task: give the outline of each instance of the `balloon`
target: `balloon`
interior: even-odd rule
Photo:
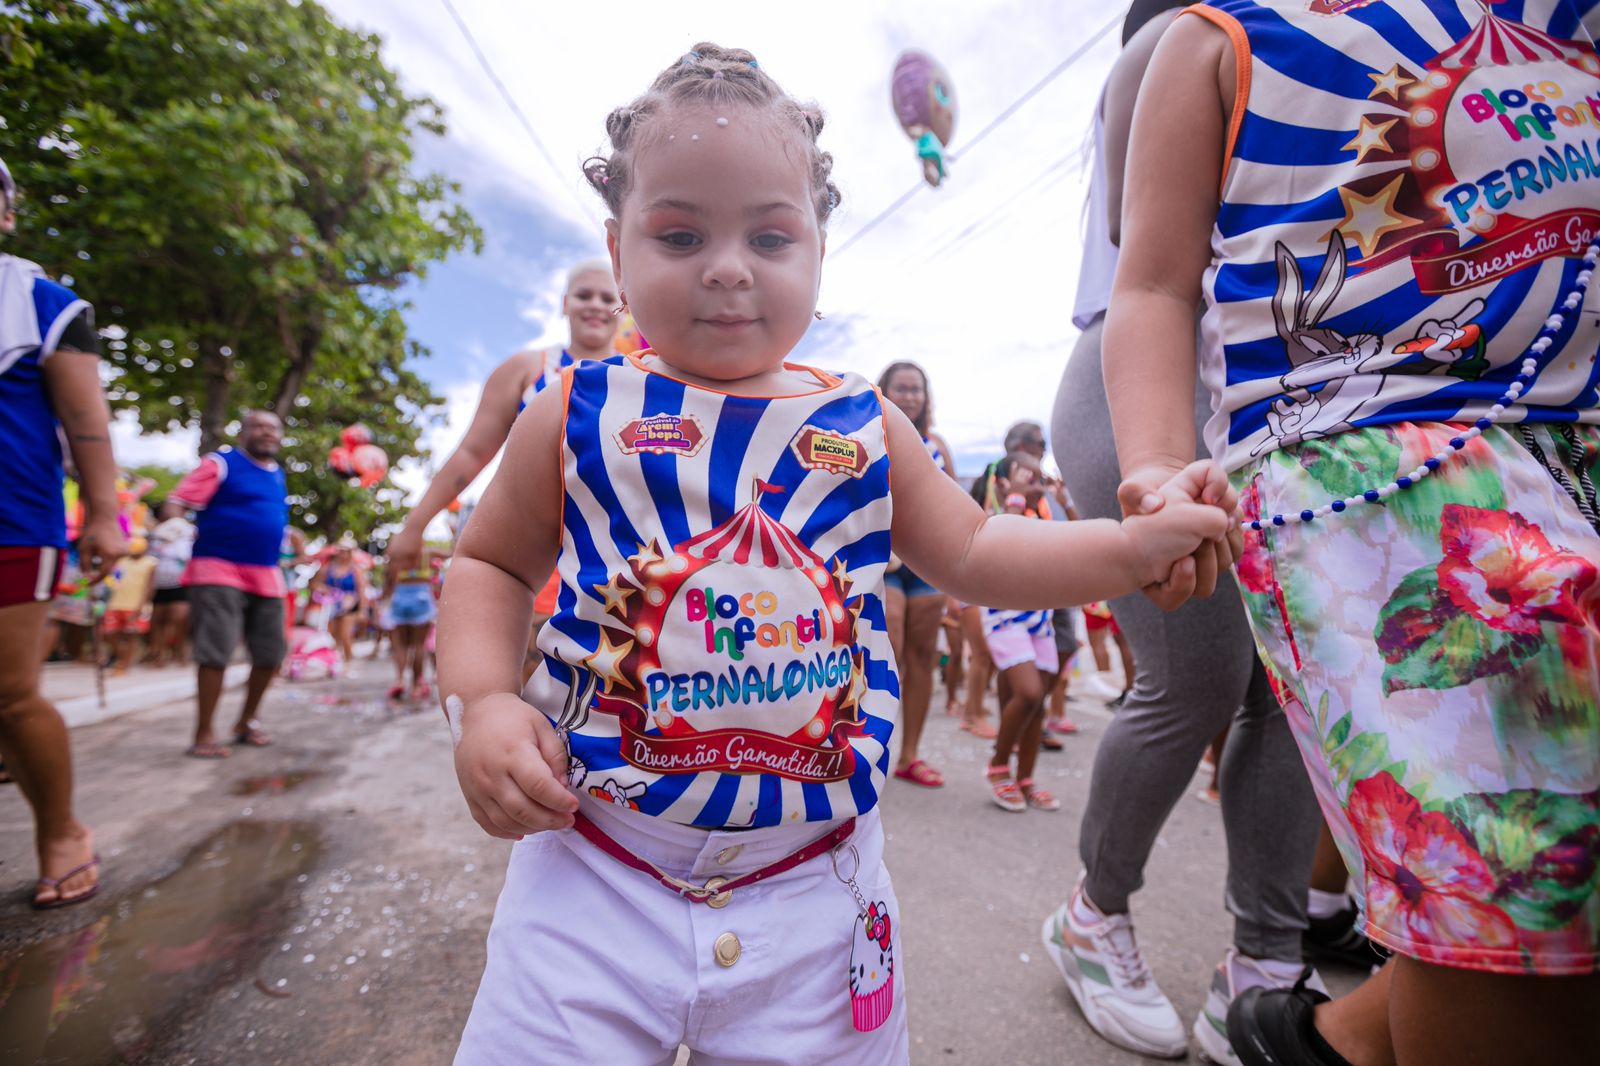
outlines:
[[[352,457],[350,449],[342,445],[335,445],[328,453],[328,467],[339,475],[347,477],[355,473],[352,463]]]
[[[387,455],[381,447],[369,443],[360,445],[351,451],[351,464],[363,487],[371,487],[383,479],[388,469],[389,461]]]
[[[458,514],[462,506],[460,499],[456,498],[449,503],[446,508],[447,512],[451,514]]]
[[[629,355],[648,348],[648,343],[641,334],[630,312],[625,311],[620,318],[618,330],[613,347],[618,353]]]
[[[370,443],[372,439],[371,431],[363,424],[356,423],[343,430],[341,434],[341,443],[353,453],[359,446]]]
[[[946,175],[945,146],[950,142],[955,128],[957,105],[952,82],[940,63],[925,53],[908,49],[897,58],[891,80],[891,96],[897,118],[905,132],[916,144],[925,179],[930,186],[938,187]]]

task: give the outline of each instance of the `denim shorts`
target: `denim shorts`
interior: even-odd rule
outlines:
[[[939,590],[918,576],[907,566],[901,565],[898,569],[885,573],[883,580],[886,589],[897,589],[908,598],[931,595],[940,595]]]
[[[430,586],[419,583],[399,584],[394,591],[391,602],[391,615],[394,625],[424,625],[432,623],[437,615],[437,608]]]

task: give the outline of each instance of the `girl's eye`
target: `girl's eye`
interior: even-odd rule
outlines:
[[[672,248],[686,249],[693,247],[699,243],[699,238],[690,232],[680,231],[665,234],[658,238],[663,243]]]
[[[760,235],[754,238],[752,243],[761,250],[768,251],[776,251],[794,242],[783,234],[770,233]]]

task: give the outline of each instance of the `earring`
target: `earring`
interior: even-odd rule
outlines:
[[[814,310],[814,315],[815,319],[820,320],[824,319],[825,316],[823,314],[820,310]]]

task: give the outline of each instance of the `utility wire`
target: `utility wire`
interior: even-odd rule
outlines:
[[[1080,59],[1112,29],[1122,24],[1127,9],[1125,8],[1104,24],[1077,49],[1002,111],[963,146],[959,154],[963,158],[978,144],[1054,80]],[[918,182],[852,234],[829,254],[835,259],[907,203],[918,193],[929,186],[923,181]]]
[[[590,220],[598,223],[592,204],[578,195],[569,182],[569,175],[560,167],[531,122],[496,72],[466,23],[451,0],[441,0],[442,4],[452,18],[474,54],[477,61],[484,73],[494,85],[560,183]]]

